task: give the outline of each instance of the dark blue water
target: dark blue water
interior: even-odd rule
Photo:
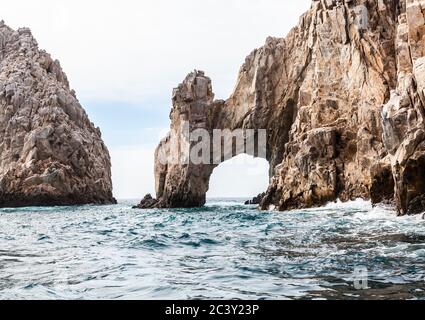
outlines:
[[[241,200],[211,200],[205,208],[190,210],[162,210],[140,211],[131,209],[132,202],[124,202],[119,205],[102,207],[93,206],[50,208],[0,209],[0,298],[7,299],[249,299],[345,299],[383,298],[425,299],[425,223],[420,216],[397,218],[392,210],[372,207],[367,203],[358,201],[347,204],[332,204],[325,208],[284,213],[272,212],[259,212],[255,208],[241,205]],[[363,290],[358,290],[359,273]]]

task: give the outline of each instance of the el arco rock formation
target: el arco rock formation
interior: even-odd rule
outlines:
[[[247,58],[240,71],[235,91],[227,101],[214,101],[210,79],[200,72],[191,73],[173,93],[172,130],[182,132],[182,123],[188,122],[191,129],[267,129],[267,158],[271,167],[271,183],[261,204],[262,209],[288,210],[322,205],[337,199],[347,201],[358,198],[369,199],[374,203],[394,203],[400,214],[413,214],[425,211],[425,0],[314,0],[309,11],[302,16],[298,25],[284,38],[269,38],[263,47],[252,52]],[[155,172],[157,184],[157,198],[141,203],[140,207],[188,207],[204,205],[210,177],[216,165],[161,164],[158,150]],[[178,148],[168,148],[168,153],[178,155],[186,142],[183,134]],[[161,142],[159,150],[170,141],[168,137]]]
[[[12,207],[42,205],[105,204],[115,202],[112,192],[110,156],[101,138],[100,130],[93,125],[78,101],[73,90],[70,90],[67,78],[62,71],[58,61],[54,61],[47,53],[38,49],[37,43],[28,29],[24,28],[15,31],[7,27],[2,20],[0,26],[0,207]]]

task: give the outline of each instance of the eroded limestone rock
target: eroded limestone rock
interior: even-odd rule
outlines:
[[[69,83],[57,60],[53,60],[50,55],[39,49],[29,29],[25,28],[15,31],[0,22],[0,207],[43,205],[103,204],[116,202],[112,195],[111,168],[109,153],[102,140],[100,130],[90,122],[86,113],[76,98],[74,91],[69,88]]]

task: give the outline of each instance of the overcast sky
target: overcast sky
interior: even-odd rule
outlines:
[[[169,114],[172,88],[184,79],[187,73],[194,69],[203,70],[212,79],[216,98],[227,99],[235,84],[238,71],[246,56],[254,49],[263,45],[267,36],[285,36],[289,30],[297,24],[300,15],[309,8],[311,0],[154,0],[113,0],[61,0],[14,0],[1,3],[0,16],[11,28],[30,27],[40,46],[59,60],[79,98],[94,123],[100,127],[112,155],[115,196],[119,198],[139,198],[154,189],[153,172],[153,150],[169,124]],[[261,160],[247,163],[239,159],[232,164],[222,164],[212,176],[210,197],[227,196],[253,196],[266,189],[268,164]],[[248,175],[243,174],[248,167]]]

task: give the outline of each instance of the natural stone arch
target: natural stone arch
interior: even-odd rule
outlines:
[[[214,95],[212,89],[211,80],[198,70],[187,76],[185,80],[173,93],[173,109],[171,115],[171,132],[168,137],[161,142],[156,152],[155,176],[156,182],[156,191],[158,199],[158,207],[199,207],[205,204],[211,175],[216,167],[223,162],[241,154],[246,154],[256,157],[267,157],[266,146],[266,137],[263,132],[263,146],[259,142],[259,132],[255,130],[244,130],[240,128],[227,128],[219,117],[226,106],[225,101],[214,101]],[[206,137],[197,133],[206,133]]]
[[[142,203],[140,207],[183,207],[199,207],[205,204],[211,176],[215,168],[223,162],[242,154],[266,159],[272,167],[269,174],[271,178],[277,157],[270,150],[276,150],[268,142],[269,137],[267,127],[258,122],[254,124],[249,115],[242,114],[240,108],[232,105],[232,100],[224,101],[220,100],[215,101],[212,89],[211,80],[199,70],[189,74],[184,81],[173,93],[173,108],[171,114],[171,130],[167,137],[162,140],[155,153],[155,176],[157,201],[148,196]],[[205,140],[202,133],[206,133],[208,141]],[[288,131],[282,137],[288,136]]]
[[[287,210],[320,206],[338,199],[345,201],[360,198],[378,203],[390,201],[397,206],[399,214],[417,213],[425,209],[423,174],[425,146],[425,82],[424,19],[420,0],[351,1],[314,1],[308,12],[301,17],[299,25],[290,31],[286,38],[268,38],[264,46],[253,51],[246,59],[240,70],[235,90],[227,101],[214,101],[210,81],[202,72],[191,73],[173,94],[172,129],[179,128],[182,119],[190,120],[190,128],[267,129],[267,156],[273,177],[260,209]],[[202,205],[209,176],[215,166],[156,165],[158,201],[149,198],[150,206],[170,207]],[[359,20],[359,8],[363,8],[360,18],[365,18],[365,7],[369,18]],[[145,200],[140,207],[146,207]]]

